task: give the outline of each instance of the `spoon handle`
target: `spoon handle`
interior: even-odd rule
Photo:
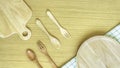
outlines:
[[[40,28],[41,28],[42,31],[46,33],[49,38],[50,36],[50,35],[46,28],[45,27],[40,20],[40,19],[37,18],[36,21],[37,26]]]
[[[38,60],[35,60],[36,65],[37,63],[38,68],[43,68],[39,62]]]

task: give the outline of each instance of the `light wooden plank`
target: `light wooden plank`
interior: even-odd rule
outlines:
[[[6,39],[4,39],[0,38],[0,61],[0,68],[33,68],[33,67],[37,68],[37,66],[31,62],[29,60],[26,56],[25,54],[25,50],[28,48],[32,48],[37,54],[37,55],[39,58],[40,62],[44,67],[45,68],[51,68],[44,55],[40,53],[37,47],[36,42],[37,40],[41,40],[46,46],[50,55],[60,68],[60,66],[61,66],[73,57],[75,56],[79,47],[79,46],[85,39],[95,35],[102,34],[104,34],[118,24],[120,20],[120,7],[119,9],[120,4],[120,0],[77,0],[25,0],[25,2],[29,5],[33,12],[33,16],[32,17],[29,21],[27,25],[31,30],[32,32],[32,36],[29,40],[25,41],[21,40],[18,35],[14,35]],[[54,35],[59,38],[62,44],[62,46],[60,50],[56,50],[52,45],[49,40],[43,32],[39,29],[35,23],[35,18],[38,17],[43,21],[43,23],[50,32]],[[71,39],[67,39],[63,38],[57,28],[53,23],[47,16],[45,12],[47,10],[45,9],[50,9],[60,23],[62,25],[69,31],[72,37]]]

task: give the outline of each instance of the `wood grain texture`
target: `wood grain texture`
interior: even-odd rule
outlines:
[[[105,36],[97,36],[93,37],[85,41],[82,44],[77,53],[76,60],[77,58],[78,68],[119,68],[120,66],[120,59],[119,61],[120,57],[120,44],[115,40],[109,37]]]
[[[31,17],[32,16],[32,12],[29,8],[24,2],[23,0],[0,0],[0,37],[2,38],[6,38],[14,34],[18,34],[19,35],[21,39],[26,40],[30,39],[31,35],[30,29],[29,31],[26,27],[26,25],[28,21]]]
[[[63,65],[69,60],[76,55],[77,51],[78,47],[79,49],[79,44],[81,44],[85,39],[95,35],[101,34],[105,34],[107,32],[119,23],[120,19],[120,7],[119,9],[120,4],[120,0],[77,0],[25,0],[25,1],[30,7],[33,12],[33,15],[27,25],[30,29],[32,32],[32,38],[26,41],[21,40],[17,35],[13,35],[10,37],[6,39],[4,39],[0,38],[0,68],[37,68],[37,66],[31,62],[30,62],[25,53],[26,49],[29,48],[33,49],[36,53],[40,62],[44,67],[45,68],[51,68],[49,63],[48,62],[48,61],[43,54],[41,54],[36,44],[37,39],[38,40],[41,40],[46,46],[50,55],[59,67]],[[62,46],[60,50],[57,50],[53,47],[48,38],[39,28],[35,23],[35,18],[40,18],[43,23],[49,31],[50,32],[54,35],[59,38],[62,44]],[[54,23],[47,17],[46,12],[45,14],[46,9],[50,9],[54,15],[63,27],[65,27],[70,33],[72,37],[71,39],[66,39],[63,37],[62,36]]]

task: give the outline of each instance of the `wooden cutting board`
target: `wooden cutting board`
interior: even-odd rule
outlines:
[[[26,28],[26,25],[28,21],[31,17],[32,16],[32,12],[29,8],[24,2],[23,0],[0,0],[0,37],[4,38],[8,37],[13,34],[16,33],[20,36],[20,38],[24,40],[28,40],[31,36],[31,34],[30,30]]]
[[[120,68],[120,44],[116,41],[108,37],[104,36],[96,36],[94,37],[93,37],[87,40],[83,43],[79,49],[77,54],[77,58],[78,68]]]

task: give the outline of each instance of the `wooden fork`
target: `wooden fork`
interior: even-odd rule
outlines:
[[[53,68],[59,68],[57,66],[50,56],[47,51],[47,49],[43,43],[39,40],[37,43],[37,45],[38,45],[40,50],[49,60],[49,61]]]
[[[62,35],[66,38],[71,38],[71,36],[69,32],[64,28],[62,27],[55,17],[49,9],[48,10],[47,8],[46,13],[51,20],[52,20],[54,24],[56,24],[60,31]]]

